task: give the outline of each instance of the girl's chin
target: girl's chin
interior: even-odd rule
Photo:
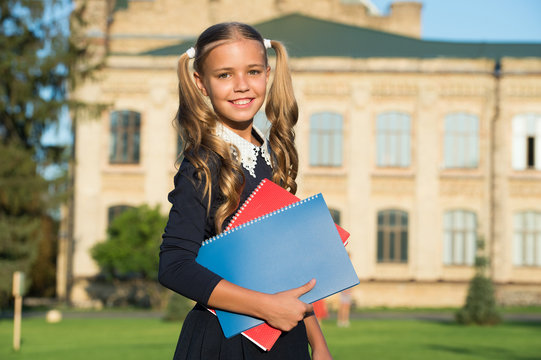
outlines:
[[[253,118],[247,119],[225,119],[221,118],[223,119],[219,119],[224,125],[234,129],[242,130],[251,125],[253,121]]]

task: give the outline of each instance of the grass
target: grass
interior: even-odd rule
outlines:
[[[390,320],[354,319],[349,328],[338,328],[333,321],[324,321],[322,326],[335,360],[360,359],[473,359],[507,359],[530,360],[541,358],[541,342],[538,341],[541,328],[541,322],[506,323],[495,327],[463,327],[452,323],[409,320]],[[43,318],[25,318],[22,325],[23,341],[21,351],[16,354],[12,349],[12,321],[0,320],[0,360],[23,359],[57,360],[68,359],[98,359],[102,360],[115,359],[127,360],[150,359],[171,359],[180,327],[179,323],[167,323],[155,318],[94,318],[84,319],[70,318],[56,324],[47,324]]]
[[[352,308],[353,313],[367,314],[374,313],[426,313],[449,314],[453,314],[460,308],[448,307],[444,308],[438,307],[429,307],[425,308],[419,307],[359,307],[357,308]],[[499,306],[498,311],[502,314],[537,314],[541,313],[541,306]]]
[[[323,322],[323,328],[330,347],[336,360],[345,359],[439,359],[472,359],[517,359],[526,360],[541,359],[541,344],[538,340],[541,328],[541,323],[507,323],[494,327],[482,327],[476,326],[464,327],[453,323],[406,320],[358,320],[352,322],[349,328],[337,328],[333,323]]]

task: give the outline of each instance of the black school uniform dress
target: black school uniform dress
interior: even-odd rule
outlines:
[[[222,278],[195,262],[202,241],[215,235],[214,224],[214,216],[220,201],[216,184],[216,165],[210,164],[213,180],[213,184],[210,213],[207,217],[208,198],[202,198],[203,184],[196,178],[194,166],[185,159],[182,163],[174,179],[175,189],[169,193],[168,199],[172,204],[160,251],[159,281],[165,286],[197,302],[184,321],[175,352],[173,360],[234,360],[245,359],[284,360],[291,359],[297,360],[310,359],[305,326],[303,320],[289,332],[284,332],[269,352],[264,351],[240,334],[228,339],[224,337],[217,317],[205,308],[212,291]],[[218,134],[228,142],[235,145],[240,152],[234,151],[234,155],[241,158],[246,181],[241,198],[241,205],[264,178],[272,179],[268,146],[260,131],[254,128],[253,134],[263,145],[258,148],[226,128],[218,127]]]

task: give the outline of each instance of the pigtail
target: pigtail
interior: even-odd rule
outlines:
[[[186,52],[179,57],[177,72],[179,83],[179,107],[176,117],[183,146],[182,154],[194,167],[200,180],[205,184],[202,198],[207,198],[207,216],[210,212],[212,196],[213,181],[217,181],[219,193],[224,200],[216,210],[215,219],[215,231],[219,233],[227,216],[234,212],[240,201],[240,196],[244,182],[244,176],[239,163],[231,157],[231,147],[215,134],[217,116],[205,100],[192,78],[189,64],[190,56]]]
[[[208,153],[205,159],[201,157],[202,153],[200,149],[202,142],[203,135],[207,130],[205,124],[198,119],[209,117],[208,109],[200,92],[191,78],[189,63],[190,58],[186,52],[180,56],[178,61],[177,74],[179,82],[178,88],[179,92],[179,106],[176,117],[179,127],[179,132],[183,146],[182,154],[189,160],[198,171],[197,173],[200,180],[204,177],[205,189],[204,187],[203,198],[208,195],[208,202],[210,206],[211,194],[211,174],[208,165]]]
[[[276,53],[276,68],[273,82],[270,88],[265,110],[267,118],[272,125],[270,130],[269,141],[273,155],[272,159],[273,165],[273,181],[294,194],[296,193],[297,188],[296,179],[298,171],[298,155],[295,145],[295,135],[293,127],[296,125],[298,118],[298,107],[294,94],[291,76],[288,64],[288,59],[285,47],[278,41],[272,40],[271,45]]]

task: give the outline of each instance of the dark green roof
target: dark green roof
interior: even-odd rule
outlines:
[[[541,57],[541,43],[488,43],[429,41],[389,33],[366,28],[353,26],[314,18],[298,14],[292,14],[254,25],[265,38],[280,40],[285,44],[291,57],[340,57],[363,58],[485,58],[498,59],[504,57]],[[185,51],[194,44],[195,40],[181,42],[175,45],[157,49],[139,54],[157,56],[178,55]]]
[[[128,1],[130,0],[116,0],[113,8],[113,12],[115,12],[118,10],[124,10],[128,8]]]

